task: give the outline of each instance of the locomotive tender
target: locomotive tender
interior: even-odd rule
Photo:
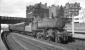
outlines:
[[[65,22],[63,21],[63,19],[60,18],[43,18],[44,19],[36,18],[31,22],[29,24],[28,22],[22,22],[23,23],[11,24],[11,25],[9,25],[9,29],[10,31],[19,31],[19,32],[23,32],[24,34],[30,35],[36,38],[43,38],[44,39],[50,40],[55,42],[56,41],[61,43],[66,43],[69,40],[69,38],[73,37],[71,36],[71,34],[68,33],[64,28],[65,27]],[[27,23],[28,23],[28,24]]]

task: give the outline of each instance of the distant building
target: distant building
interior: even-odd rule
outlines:
[[[58,16],[59,11],[60,7],[59,6],[51,5],[53,6],[49,7],[49,16],[50,18]]]
[[[36,4],[32,6],[28,6],[26,12],[26,16],[27,18],[31,17],[35,18],[33,17],[38,17],[42,18],[45,17],[49,17],[49,10],[47,6],[47,3],[43,4],[41,3],[37,3],[39,4]]]
[[[74,2],[76,3],[66,3],[64,12],[64,16],[68,18],[71,18],[73,16],[77,16],[79,13],[80,7],[80,3]]]
[[[82,9],[79,11],[79,15],[78,16],[74,16],[74,22],[81,23],[85,23],[85,9]]]
[[[34,6],[32,5],[28,6],[26,8],[26,18],[33,18],[34,16],[33,17],[33,12]]]

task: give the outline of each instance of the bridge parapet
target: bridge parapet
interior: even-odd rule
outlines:
[[[12,17],[0,16],[1,20],[1,24],[13,24],[23,22],[25,22],[26,18],[14,17]]]

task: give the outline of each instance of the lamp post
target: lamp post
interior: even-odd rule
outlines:
[[[72,14],[72,33],[74,36],[74,18]]]
[[[72,19],[72,35],[74,35],[74,12],[70,12],[70,15]]]

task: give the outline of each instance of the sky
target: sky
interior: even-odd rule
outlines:
[[[63,5],[64,7],[65,3],[69,2],[73,3],[74,2],[80,2],[81,7],[85,8],[84,4],[85,6],[85,0],[0,0],[0,16],[4,16],[15,17],[21,17],[25,18],[26,16],[26,6],[30,5],[31,4],[32,5],[36,3],[42,2],[43,4],[46,3],[47,3],[48,7],[49,6],[53,4],[58,5]]]

